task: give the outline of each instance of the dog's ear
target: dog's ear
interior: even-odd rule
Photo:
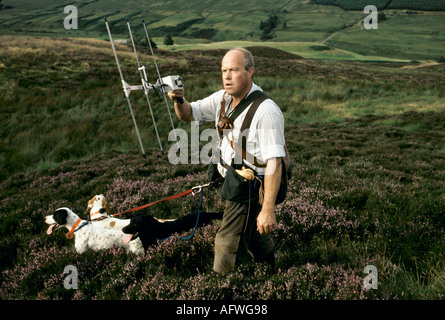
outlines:
[[[144,229],[149,230],[152,232],[154,232],[158,229],[159,223],[154,217],[150,215],[145,215],[143,214],[137,217],[140,219],[138,221],[139,225],[143,226]]]
[[[95,195],[91,200],[88,201],[87,206],[87,213],[89,213],[92,207],[96,197]]]
[[[129,224],[123,228],[122,229],[123,232],[129,234],[133,234],[137,232],[139,232],[143,230],[151,230],[150,226],[146,227],[145,223],[146,223],[145,219],[145,215],[137,214],[131,218]]]
[[[121,229],[123,233],[128,234],[133,234],[137,232],[137,229],[135,224],[133,224],[133,220],[131,220],[130,224],[129,224]]]
[[[109,206],[105,198],[103,198],[102,204],[104,209],[105,209],[108,215],[110,215],[110,211]]]
[[[55,221],[60,225],[65,225],[67,222],[67,218],[68,214],[67,210],[63,209],[59,209],[54,212],[53,217],[54,221]]]

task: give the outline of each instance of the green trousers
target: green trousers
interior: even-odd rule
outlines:
[[[226,200],[222,224],[215,238],[215,256],[213,269],[217,272],[225,272],[233,270],[234,266],[254,260],[257,262],[266,262],[270,264],[274,267],[274,244],[270,234],[260,235],[257,229],[257,225],[256,220],[261,208],[258,204],[252,205],[242,204]]]

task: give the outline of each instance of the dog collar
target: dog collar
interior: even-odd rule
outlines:
[[[101,214],[100,211],[97,211],[90,214],[90,219],[93,220],[99,219],[101,217],[94,218],[92,217],[100,214]]]
[[[96,212],[94,212],[90,214],[90,218],[91,218],[95,215],[100,214],[99,210],[98,212],[97,210]]]
[[[75,236],[72,234],[88,224],[88,222],[86,222],[81,226],[78,228],[77,228],[81,221],[82,221],[79,217],[78,219],[70,230],[66,235],[66,238],[71,239]]]
[[[74,224],[70,230],[66,235],[66,238],[71,239],[73,238],[73,234],[78,225],[80,224],[81,220],[79,217],[78,219]]]
[[[96,211],[98,212],[91,213],[90,216],[90,220],[93,221],[99,221],[104,219],[108,217],[103,215],[102,214],[100,211]],[[93,216],[97,216],[98,217],[93,217]],[[99,216],[96,215],[101,215]]]

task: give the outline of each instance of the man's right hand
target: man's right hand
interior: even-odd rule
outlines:
[[[179,89],[177,90],[169,91],[167,94],[169,98],[175,102],[174,106],[176,115],[181,121],[185,121],[189,122],[194,120],[190,103],[185,100],[184,95],[184,89]],[[178,101],[178,99],[182,99],[182,101]]]
[[[181,100],[181,97],[184,102],[184,90],[182,89],[180,89],[178,90],[169,91],[168,93],[168,97],[173,101],[176,103],[178,99]]]

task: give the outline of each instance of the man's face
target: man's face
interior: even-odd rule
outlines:
[[[227,93],[235,98],[239,98],[242,99],[250,90],[252,82],[252,76],[255,68],[251,68],[248,70],[245,69],[245,59],[243,54],[239,51],[229,51],[224,57],[222,61],[222,78],[224,87]]]

